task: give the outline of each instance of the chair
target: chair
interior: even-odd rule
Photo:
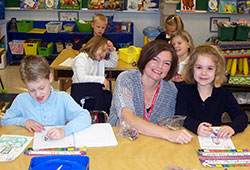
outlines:
[[[110,107],[111,106],[112,94],[110,91],[102,89],[103,85],[99,83],[73,83],[71,87],[71,95],[74,100],[81,106],[89,111],[91,115],[92,119],[92,123],[102,123],[107,121]]]

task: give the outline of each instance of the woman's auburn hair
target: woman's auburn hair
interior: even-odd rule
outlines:
[[[169,80],[176,74],[177,70],[178,58],[173,46],[167,43],[163,40],[155,40],[148,43],[142,48],[138,62],[138,68],[142,74],[144,70],[147,63],[155,57],[160,53],[164,51],[168,51],[172,54],[170,55],[172,56],[170,69],[167,75],[167,76],[163,79],[167,81]]]

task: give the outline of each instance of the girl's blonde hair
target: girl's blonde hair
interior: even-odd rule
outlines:
[[[205,45],[200,45],[194,49],[194,50],[189,59],[188,63],[184,66],[183,75],[182,75],[185,82],[189,84],[195,84],[196,82],[194,78],[194,65],[197,60],[198,57],[202,55],[204,55],[210,57],[214,62],[216,66],[216,69],[214,82],[213,82],[215,87],[219,87],[226,81],[225,68],[225,60],[223,56],[221,50],[220,52],[219,48],[213,45],[203,44]]]
[[[107,44],[108,40],[107,38],[100,36],[95,36],[92,38],[85,44],[83,46],[80,50],[80,52],[86,52],[88,55],[92,60],[96,60],[96,51],[100,48],[102,48],[103,49],[106,44]],[[109,57],[109,53],[108,53],[104,59],[108,59]]]
[[[176,25],[176,29],[177,31],[182,30],[184,29],[184,25],[182,20],[180,16],[173,14],[174,15],[170,15],[166,18],[165,23],[165,25],[169,25],[172,26]]]
[[[188,55],[189,53],[189,55],[193,52],[194,48],[194,45],[193,40],[190,34],[185,30],[181,30],[174,32],[171,37],[170,40],[170,41],[172,45],[172,41],[175,37],[180,36],[186,43],[189,47]]]

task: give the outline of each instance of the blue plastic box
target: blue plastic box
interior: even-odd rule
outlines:
[[[89,170],[89,157],[85,156],[73,156],[69,155],[71,156],[52,156],[36,157],[32,157],[30,165],[29,170],[55,170],[59,169],[68,170]]]

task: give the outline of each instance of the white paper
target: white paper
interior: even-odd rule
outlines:
[[[227,138],[222,139],[224,138],[219,138],[213,134],[210,134],[212,135],[206,137],[200,136],[198,136],[199,142],[200,143],[200,147],[203,149],[235,149],[235,148],[231,139],[232,138],[225,139]],[[219,131],[220,127],[211,127],[214,131],[215,132],[217,133]]]
[[[73,135],[70,135],[63,138],[59,140],[52,140],[50,139],[46,141],[45,142],[44,138],[49,130],[56,127],[57,126],[49,126],[45,127],[45,129],[46,130],[40,133],[36,133],[34,134],[34,138],[33,149],[38,150],[38,149],[53,148],[61,148],[70,147],[74,147],[74,142]]]
[[[16,135],[2,135],[0,138],[0,161],[11,161],[13,160],[20,155],[30,142],[31,141],[33,137],[24,136]]]
[[[108,123],[99,123],[97,124],[93,124],[88,128],[74,134],[75,144],[76,147],[80,147],[84,146],[89,147],[97,147],[114,146],[118,145],[118,143],[115,136],[112,128],[110,124]]]
[[[93,124],[89,127],[78,132],[72,135],[70,135],[59,140],[53,140],[49,139],[48,141],[45,141],[44,138],[49,130],[56,126],[51,126],[45,127],[46,130],[41,133],[35,133],[34,138],[33,149],[38,150],[38,149],[53,148],[77,147],[84,147],[82,146],[91,147],[97,147],[114,146],[118,145],[118,143],[115,136],[112,128],[110,124],[108,123],[100,123],[96,124]]]
[[[73,63],[74,59],[75,58],[67,58],[66,60],[59,64],[59,66],[67,66],[71,67]]]

